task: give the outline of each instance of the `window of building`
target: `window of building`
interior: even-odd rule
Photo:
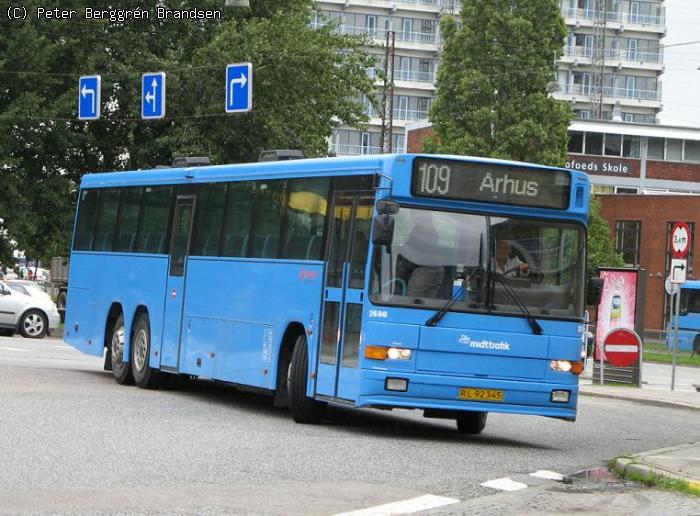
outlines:
[[[631,187],[615,186],[615,193],[618,194],[639,194],[639,188],[637,187]]]
[[[648,137],[648,146],[647,155],[649,159],[664,160],[664,154],[665,142],[664,138]]]
[[[585,149],[585,153],[591,155],[603,155],[603,133],[586,133]]]
[[[700,163],[700,141],[686,140],[685,139],[684,161],[691,162]]]
[[[615,187],[611,185],[592,185],[591,188],[591,192],[593,195],[604,194],[611,194],[615,193]]]
[[[569,131],[568,152],[571,153],[583,153],[584,133],[579,131]]]
[[[682,148],[683,140],[677,139],[666,139],[666,161],[682,161]]]
[[[605,147],[604,152],[606,156],[621,156],[622,136],[617,134],[606,133],[605,136]]]
[[[618,220],[615,225],[616,251],[621,253],[626,266],[631,267],[639,267],[639,262],[641,221],[632,221]]]
[[[640,157],[640,136],[623,136],[623,146],[622,153],[623,157],[636,158]]]

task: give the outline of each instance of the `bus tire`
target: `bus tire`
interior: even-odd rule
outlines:
[[[110,341],[110,348],[112,372],[113,376],[117,383],[124,385],[133,383],[133,379],[130,361],[124,362],[124,350],[126,339],[126,331],[124,325],[124,321],[123,314],[120,314],[112,328],[112,333]]]
[[[150,351],[150,320],[148,314],[145,312],[139,315],[134,327],[132,338],[132,346],[130,356],[131,368],[135,384],[141,388],[152,388],[157,386],[159,382],[159,377],[158,372],[149,366]]]
[[[325,410],[326,404],[310,398],[306,394],[307,389],[308,367],[308,349],[306,335],[300,334],[296,341],[288,371],[287,380],[287,388],[289,395],[289,401],[291,413],[295,423],[314,424],[318,423],[322,420]]]
[[[487,412],[482,412],[466,411],[459,414],[456,419],[457,427],[458,432],[462,434],[475,435],[481,433],[485,427],[487,418]]]

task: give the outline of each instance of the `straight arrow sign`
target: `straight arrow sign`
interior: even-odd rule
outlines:
[[[142,74],[142,119],[161,119],[165,117],[166,76],[164,72],[154,72]]]

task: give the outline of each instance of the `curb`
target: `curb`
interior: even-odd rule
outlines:
[[[635,398],[617,394],[589,391],[583,390],[579,390],[579,395],[620,400],[661,407],[678,408],[688,410],[700,410],[700,405],[689,404],[675,401],[655,399]]]
[[[679,475],[642,462],[634,462],[639,459],[637,455],[635,459],[625,458],[615,458],[614,469],[622,478],[628,479],[632,475],[644,478],[648,478],[661,476],[682,481],[687,483],[689,487],[700,490],[700,481]]]

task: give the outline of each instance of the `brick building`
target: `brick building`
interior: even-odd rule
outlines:
[[[590,176],[592,192],[601,198],[602,216],[608,221],[617,250],[621,252],[627,265],[645,269],[647,276],[647,295],[645,313],[645,325],[647,330],[662,330],[665,326],[670,303],[663,286],[671,264],[668,249],[669,231],[675,221],[688,221],[693,238],[700,221],[700,130],[696,129],[605,121],[573,121],[569,130],[568,168],[587,172]],[[430,124],[424,122],[407,127],[407,152],[421,152],[423,139],[433,132]],[[700,262],[694,264],[694,257],[700,253],[700,243],[694,237],[688,261],[689,275],[700,276]]]

